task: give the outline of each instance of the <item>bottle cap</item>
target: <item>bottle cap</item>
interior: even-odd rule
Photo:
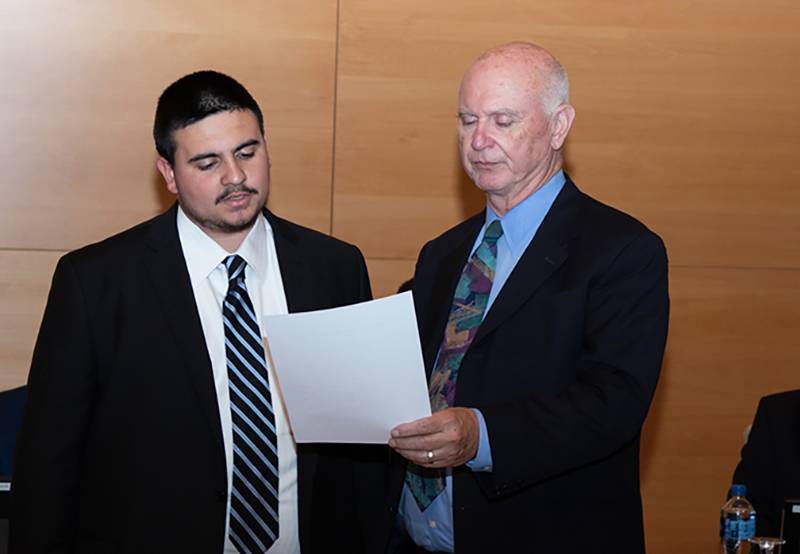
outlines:
[[[731,496],[738,496],[742,497],[746,495],[747,488],[746,485],[738,484],[733,484],[730,490]]]

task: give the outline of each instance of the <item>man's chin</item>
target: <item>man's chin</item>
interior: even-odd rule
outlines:
[[[234,233],[249,229],[255,222],[261,210],[258,210],[247,217],[234,218],[225,220],[219,222],[218,227],[222,232]]]
[[[486,193],[495,193],[503,189],[506,183],[503,183],[499,180],[486,175],[481,175],[476,179],[474,181],[475,185],[482,191]]]

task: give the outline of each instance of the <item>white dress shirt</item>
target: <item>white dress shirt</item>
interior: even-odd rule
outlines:
[[[177,218],[178,232],[194,294],[212,367],[221,422],[227,469],[228,494],[224,553],[238,553],[228,537],[233,453],[232,427],[224,337],[222,306],[228,287],[227,271],[222,263],[227,256],[238,253],[246,262],[245,282],[261,329],[263,315],[288,314],[287,305],[271,227],[263,215],[259,216],[237,251],[230,254],[203,231],[179,207]],[[267,552],[278,554],[300,554],[298,525],[296,446],[289,425],[283,400],[275,373],[268,360],[267,365],[277,436],[279,475],[279,537]]]

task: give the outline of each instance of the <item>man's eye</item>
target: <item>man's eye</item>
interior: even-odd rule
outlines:
[[[216,162],[212,161],[210,162],[202,162],[198,164],[197,163],[197,168],[202,171],[207,171],[213,168],[216,164]]]
[[[509,127],[513,124],[513,120],[509,118],[505,117],[501,117],[496,119],[496,125],[500,127],[505,128]]]
[[[255,154],[255,151],[241,151],[243,152],[239,152],[239,157],[243,159],[248,159],[252,158]]]
[[[476,123],[477,119],[473,117],[461,117],[460,120],[462,126],[468,126],[472,125]]]

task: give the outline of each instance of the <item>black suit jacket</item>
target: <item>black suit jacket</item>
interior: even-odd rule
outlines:
[[[623,552],[630,554],[645,551],[639,485],[639,436],[658,378],[666,337],[668,318],[667,258],[661,240],[636,220],[581,193],[569,179],[491,307],[462,362],[457,383],[456,405],[479,408],[485,416],[493,461],[492,473],[476,473],[463,466],[453,469],[454,544],[457,553],[516,552]],[[456,284],[485,218],[482,212],[425,245],[417,261],[413,289],[426,367],[429,375],[440,346]],[[375,452],[361,463],[381,486],[359,488],[364,545],[369,552],[383,552],[392,526],[402,486],[405,464],[398,455]],[[391,456],[390,474],[382,479],[377,469]],[[386,507],[380,511],[369,508],[382,500]]]
[[[203,552],[218,554],[223,550],[227,484],[222,434],[211,365],[177,231],[175,205],[168,212],[109,239],[65,255],[57,266],[34,353],[29,380],[29,399],[19,439],[12,496],[11,553],[28,554],[43,552],[71,552],[84,553]],[[336,307],[370,298],[370,289],[364,259],[355,247],[281,219],[264,210],[273,230],[289,312]],[[301,543],[305,552],[315,550],[309,513],[317,456],[312,447],[298,446],[299,511]]]
[[[760,400],[748,440],[741,451],[741,459],[734,472],[733,482],[747,486],[747,497],[757,511],[756,521],[757,536],[780,536],[783,504],[786,498],[800,498],[800,418],[800,389],[767,396]]]

